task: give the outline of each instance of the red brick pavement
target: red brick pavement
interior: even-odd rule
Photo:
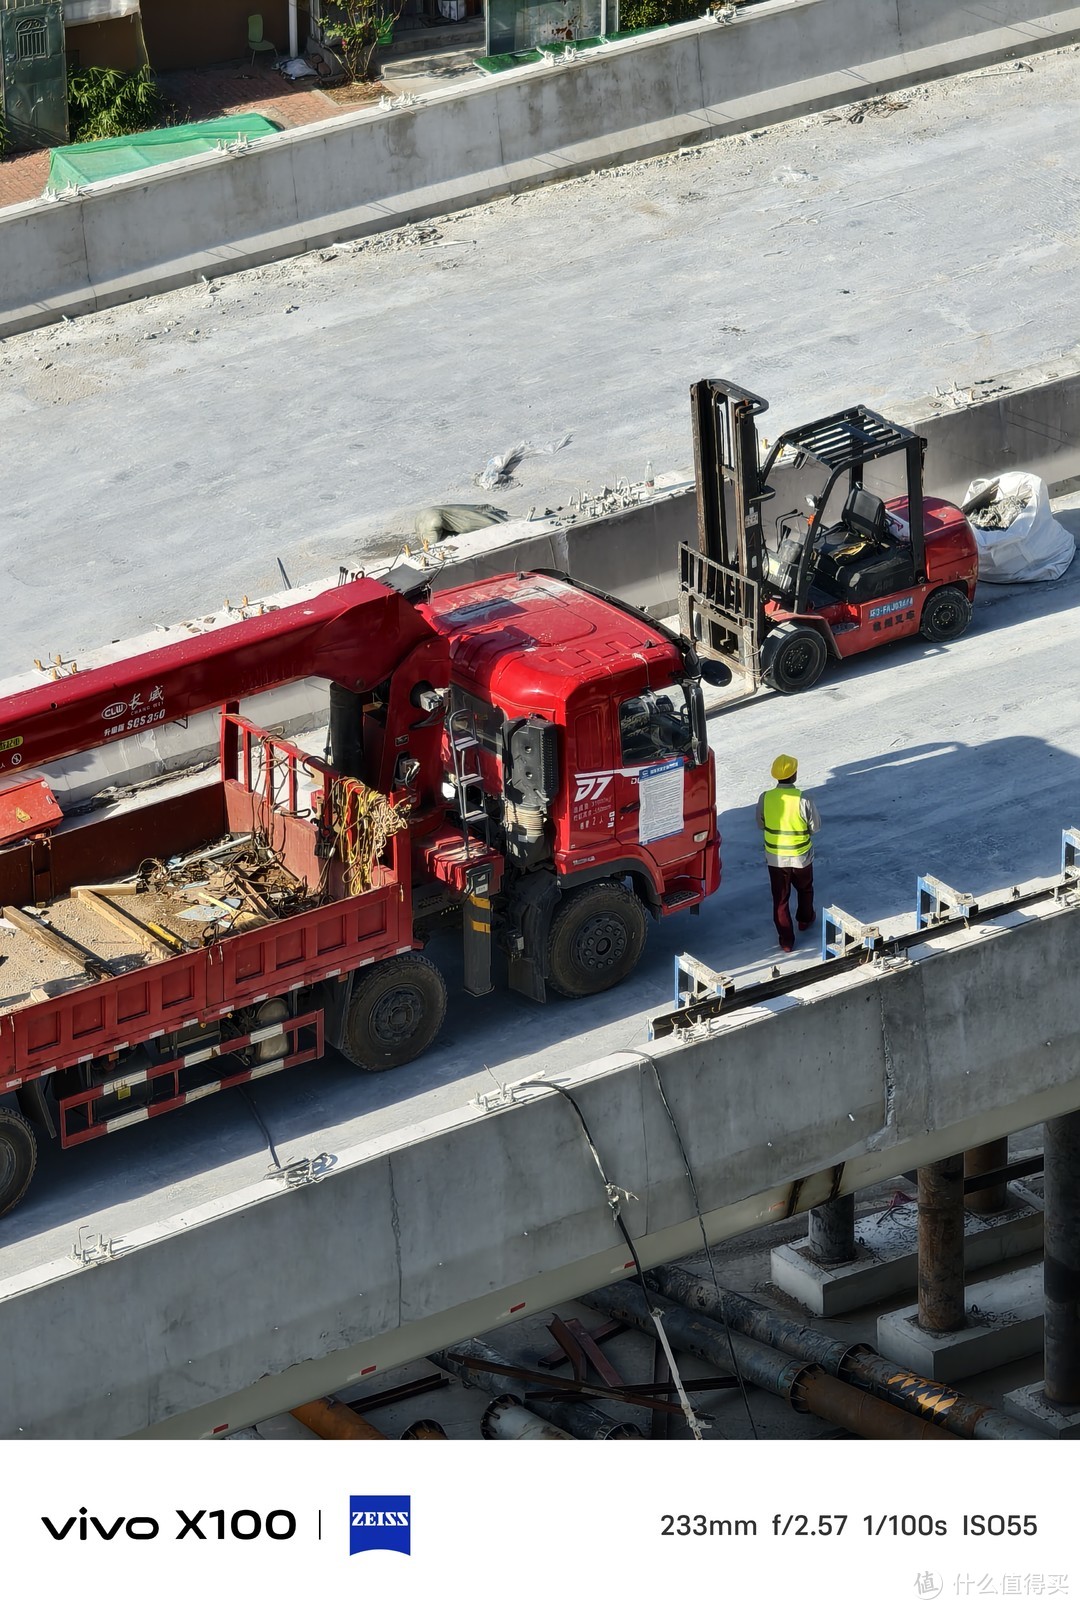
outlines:
[[[200,121],[242,112],[257,112],[284,128],[293,128],[322,121],[358,109],[356,104],[339,104],[318,90],[289,85],[280,75],[262,66],[241,62],[206,69],[160,74],[158,81],[167,99],[175,105],[177,121]],[[41,196],[48,176],[48,152],[33,152],[0,159],[0,208]]]

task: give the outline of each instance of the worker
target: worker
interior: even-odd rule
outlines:
[[[788,953],[794,949],[795,937],[790,910],[790,899],[793,888],[797,895],[796,920],[800,931],[807,931],[815,921],[813,878],[813,835],[820,829],[820,818],[813,801],[797,785],[797,758],[781,753],[770,768],[777,785],[761,793],[757,806],[757,825],[762,830],[773,900],[773,915],[781,949]]]

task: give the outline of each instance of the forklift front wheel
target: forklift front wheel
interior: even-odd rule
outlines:
[[[33,1130],[22,1116],[6,1108],[0,1108],[0,1216],[6,1214],[20,1202],[28,1187],[36,1166],[37,1146]]]
[[[947,642],[960,636],[970,624],[973,613],[972,606],[965,592],[958,587],[948,586],[940,589],[928,598],[923,609],[920,625],[920,632],[924,639],[934,643]]]
[[[438,969],[422,955],[412,953],[379,962],[356,975],[339,1046],[346,1057],[358,1067],[370,1071],[398,1067],[416,1058],[428,1049],[442,1025],[447,1001],[446,986]]]
[[[780,693],[791,694],[804,690],[816,682],[825,668],[827,653],[825,641],[816,629],[787,621],[770,632],[763,642],[760,654],[761,674],[765,683]]]
[[[621,884],[605,880],[570,893],[556,909],[549,933],[547,981],[563,997],[578,998],[601,992],[623,981],[636,966],[644,949],[647,927],[647,911],[638,896]]]

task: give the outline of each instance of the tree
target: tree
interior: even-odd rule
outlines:
[[[363,82],[373,77],[372,65],[377,47],[392,35],[393,24],[401,14],[404,0],[323,0],[323,34],[326,44],[340,55],[351,82]]]

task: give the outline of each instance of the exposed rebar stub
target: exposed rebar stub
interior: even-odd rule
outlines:
[[[1044,1395],[1050,1404],[1071,1409],[1080,1406],[1080,1113],[1075,1112],[1047,1122],[1044,1127]]]
[[[923,1330],[940,1333],[951,1333],[963,1329],[966,1323],[964,1273],[964,1158],[958,1154],[918,1169],[918,1323]]]
[[[851,1262],[855,1256],[855,1201],[853,1195],[847,1195],[809,1210],[807,1255],[820,1267],[830,1267]]]

